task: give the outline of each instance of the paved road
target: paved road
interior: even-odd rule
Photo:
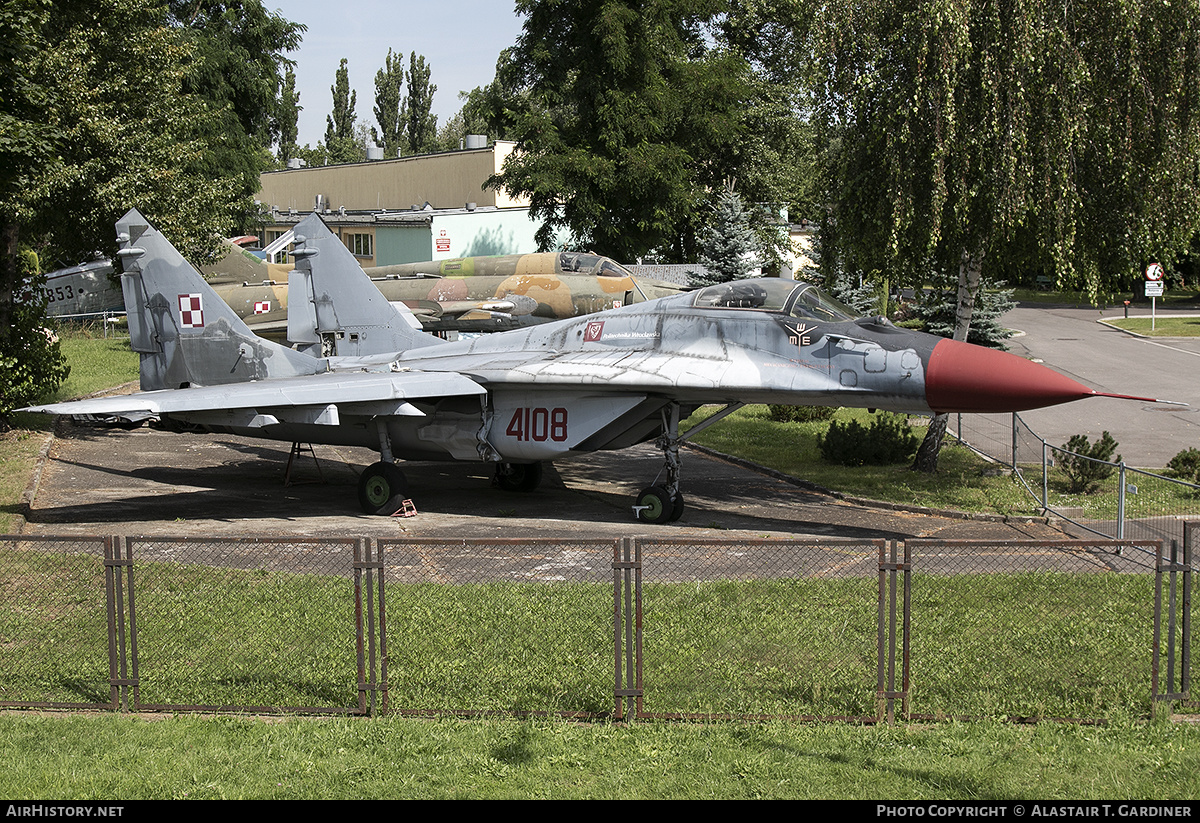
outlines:
[[[1097,322],[1101,316],[1121,316],[1119,308],[1101,312],[1095,309],[1027,305],[1016,308],[1002,319],[1006,325],[1021,332],[1008,345],[1012,353],[1036,359],[1092,388],[1103,391],[1172,400],[1190,404],[1184,407],[1100,398],[1021,413],[1021,418],[1052,445],[1062,445],[1074,434],[1084,433],[1093,441],[1106,429],[1118,440],[1120,453],[1129,465],[1147,468],[1161,468],[1181,449],[1200,446],[1200,338],[1147,339],[1133,336]],[[1009,441],[1010,415],[980,415],[968,425],[991,419],[1001,450]]]

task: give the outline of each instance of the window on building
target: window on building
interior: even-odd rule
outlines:
[[[357,256],[362,257],[373,257],[373,234],[364,234],[356,233],[344,235],[347,247]]]

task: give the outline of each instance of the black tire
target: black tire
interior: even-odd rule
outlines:
[[[372,515],[392,515],[400,509],[404,500],[408,497],[408,483],[402,471],[394,463],[378,462],[365,469],[359,479],[358,492],[360,506],[365,513]]]
[[[636,498],[637,512],[637,517],[639,521],[652,524],[664,524],[671,521],[674,510],[674,502],[666,489],[660,486],[652,486],[642,491]]]
[[[534,491],[540,485],[543,475],[543,468],[541,462],[533,463],[503,463],[498,465],[496,471],[496,485],[505,491],[528,492]]]
[[[682,493],[677,493],[673,502],[672,512],[668,522],[676,522],[680,520],[685,510],[685,502]]]

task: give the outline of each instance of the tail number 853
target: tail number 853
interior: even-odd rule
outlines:
[[[567,408],[551,408],[516,408],[506,429],[505,434],[520,442],[529,441],[543,442],[547,440],[562,442],[567,439]]]

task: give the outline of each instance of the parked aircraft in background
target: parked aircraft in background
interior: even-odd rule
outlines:
[[[426,332],[495,332],[570,318],[682,292],[680,285],[637,277],[611,259],[592,254],[552,252],[491,257],[475,257],[368,268],[363,270],[390,302],[402,303],[410,309]],[[209,278],[216,291],[258,334],[281,340],[287,324],[286,278],[240,276]]]
[[[1042,366],[1007,353],[898,328],[882,318],[858,318],[813,285],[777,279],[739,281],[523,329],[449,343],[412,327],[412,317],[384,297],[316,214],[297,225],[287,335],[300,349],[287,348],[256,336],[144,217],[132,210],[117,224],[132,348],[141,353],[141,394],[44,405],[24,409],[70,415],[159,415],[165,422],[281,441],[368,446],[381,452],[381,460],[363,470],[358,487],[359,503],[367,513],[392,514],[411,493],[396,458],[477,461],[495,464],[497,484],[517,491],[537,487],[543,462],[654,440],[664,454],[664,470],[636,498],[636,515],[645,522],[664,523],[682,516],[679,445],[745,403],[853,406],[907,412],[1009,412],[1105,395]],[[722,411],[682,435],[678,423],[702,404],[722,404]]]
[[[566,251],[487,257],[475,257],[368,268],[364,270],[389,301],[405,303],[425,330],[436,333],[500,331],[579,316],[684,291],[678,284],[637,277],[608,257]],[[283,341],[287,325],[287,275],[294,265],[268,263],[243,247],[243,242],[258,238],[244,237],[229,240],[225,254],[216,262],[198,267],[217,293],[259,335]],[[103,260],[50,273],[45,289],[50,317],[124,311],[124,301],[110,261]]]
[[[120,312],[125,309],[121,290],[112,279],[114,268],[110,260],[102,259],[91,262],[64,268],[47,273],[45,284],[42,289],[47,305],[47,315],[53,317],[100,314],[107,312]]]

